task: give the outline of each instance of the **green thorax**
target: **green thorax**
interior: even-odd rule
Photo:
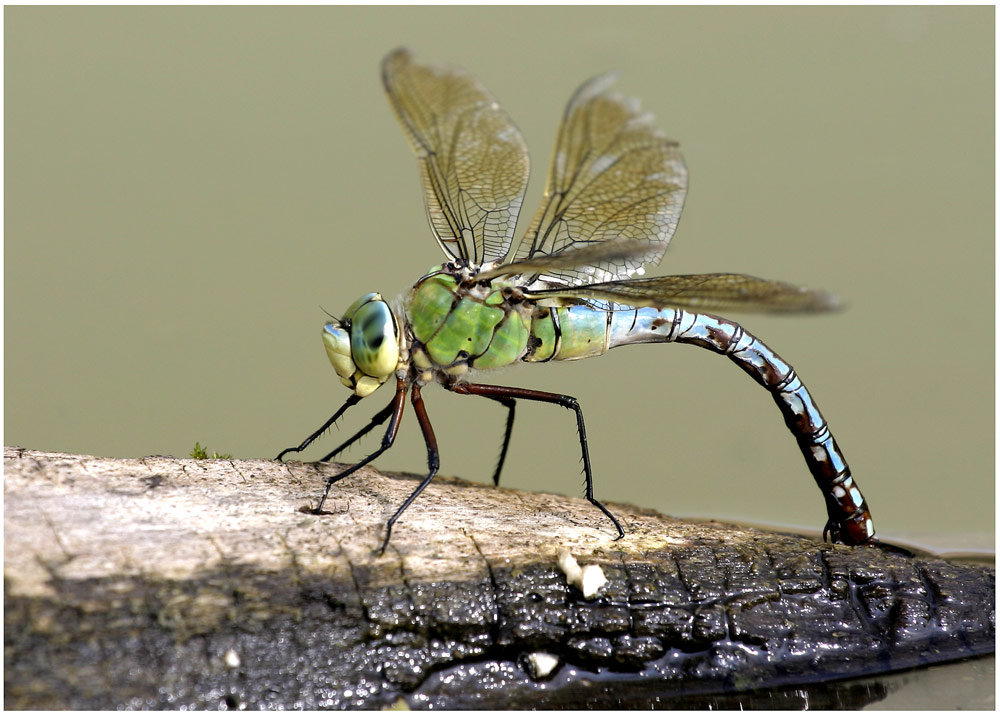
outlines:
[[[414,356],[418,367],[436,367],[445,369],[462,363],[476,369],[489,369],[509,365],[523,358],[526,352],[531,323],[531,306],[513,303],[505,296],[509,283],[494,281],[488,285],[461,285],[455,276],[443,272],[428,275],[414,286],[406,310],[406,317],[414,338]],[[429,358],[430,364],[421,364],[420,351]]]
[[[518,361],[539,362],[554,360],[573,360],[599,355],[607,351],[608,313],[582,304],[562,305],[539,304],[526,297],[514,281],[493,280],[488,284],[466,283],[445,269],[422,278],[413,288],[406,309],[406,318],[412,337],[413,364],[422,371],[441,370],[457,376],[467,369],[491,369],[511,365]]]

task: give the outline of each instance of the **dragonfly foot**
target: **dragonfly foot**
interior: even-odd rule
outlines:
[[[602,504],[592,497],[588,497],[588,499],[592,504],[598,508],[609,518],[616,528],[618,533],[617,537],[613,540],[617,541],[621,539],[625,536],[626,532],[615,516]]]
[[[377,550],[377,555],[381,557],[384,555],[389,542],[391,535],[392,523],[387,524],[386,534],[383,541],[381,545]]]
[[[326,489],[317,506],[313,511],[313,515],[324,515],[323,507],[326,501],[331,487],[336,479],[337,478],[332,478],[327,481]]]

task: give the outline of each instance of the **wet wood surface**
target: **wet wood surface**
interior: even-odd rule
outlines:
[[[617,542],[607,520],[583,499],[500,489],[448,478],[436,479],[397,524],[385,555],[378,555],[385,521],[418,483],[418,477],[364,470],[334,487],[323,515],[311,514],[325,479],[343,468],[335,465],[171,458],[116,459],[5,449],[5,705],[9,708],[378,708],[393,705],[415,708],[726,706],[790,706],[787,697],[831,681],[994,651],[994,570],[985,566],[844,546],[724,524],[683,522],[646,510],[609,503],[629,533]],[[564,551],[584,566],[598,566],[608,582],[589,600],[558,565]],[[861,706],[872,691],[849,683],[838,688],[841,704]]]

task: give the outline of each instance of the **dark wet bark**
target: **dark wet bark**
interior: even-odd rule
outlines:
[[[816,683],[992,652],[994,645],[994,572],[992,568],[844,546],[713,523],[687,523],[626,506],[612,506],[630,534],[615,542],[603,516],[584,500],[497,489],[445,478],[431,485],[397,525],[385,556],[375,555],[385,520],[418,482],[414,477],[364,470],[334,487],[323,517],[309,514],[324,480],[340,467],[253,461],[202,461],[157,457],[131,461],[6,449],[5,456],[5,706],[9,708],[224,707],[376,708],[403,703],[412,708],[450,708],[694,706],[796,707]],[[599,564],[609,581],[592,601],[568,584],[556,561],[565,548],[583,564]],[[823,691],[840,699],[827,705],[857,707],[879,696],[878,686],[851,683]],[[555,656],[555,669],[543,677],[535,670],[541,653]]]

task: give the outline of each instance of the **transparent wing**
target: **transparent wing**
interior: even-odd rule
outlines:
[[[607,242],[570,246],[553,255],[539,254],[513,263],[501,264],[491,269],[480,272],[477,277],[481,280],[491,279],[502,275],[521,275],[542,274],[549,275],[570,270],[575,273],[590,274],[602,269],[593,267],[600,265],[623,265],[630,264],[638,266],[659,259],[659,248],[654,244],[624,240],[615,240]]]
[[[559,297],[570,299],[597,299],[635,307],[671,307],[703,311],[728,311],[811,312],[832,310],[838,308],[838,300],[834,294],[742,274],[715,273],[711,274],[678,275],[608,282],[565,289],[530,290],[529,294],[532,298]]]
[[[383,83],[389,100],[418,159],[429,223],[445,253],[451,257],[477,263],[501,258],[509,251],[528,178],[529,168],[527,149],[520,132],[485,87],[465,70],[442,66],[415,64],[408,49],[397,49],[384,59],[382,67]]]
[[[677,226],[687,189],[687,171],[677,145],[652,126],[650,115],[641,113],[637,101],[606,92],[614,75],[606,75],[585,83],[571,98],[565,110],[557,138],[542,204],[517,248],[508,255],[505,262],[527,261],[541,255],[555,255],[588,245],[608,241],[627,241],[643,245],[638,257],[600,258],[574,268],[557,268],[543,274],[546,279],[577,285],[626,278],[643,272],[643,263],[658,264]]]

